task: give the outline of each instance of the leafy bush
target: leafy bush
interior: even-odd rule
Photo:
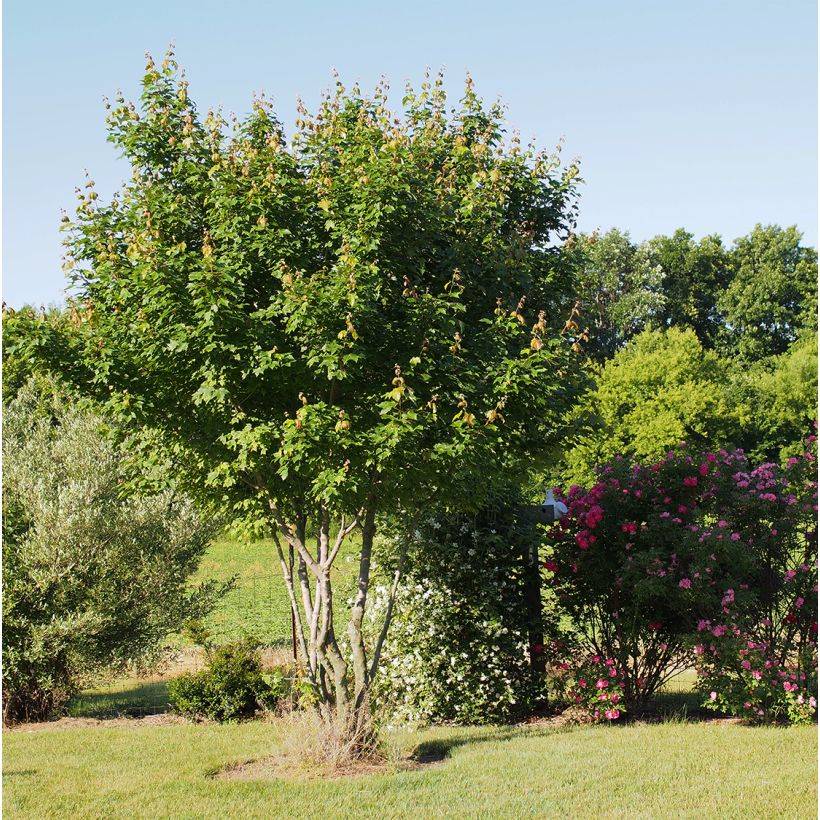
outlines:
[[[400,535],[413,541],[404,578],[399,588],[394,619],[384,647],[382,669],[376,685],[377,700],[390,705],[398,717],[415,721],[444,720],[472,724],[510,720],[532,711],[542,693],[542,685],[531,669],[525,590],[525,555],[534,535],[532,528],[518,517],[516,498],[471,516],[434,514],[412,534]],[[377,588],[376,612],[385,609],[388,592],[384,585]]]
[[[598,482],[587,493],[574,486],[569,493],[569,514],[552,533],[553,553],[545,564],[560,607],[573,618],[583,652],[612,658],[625,677],[625,700],[629,706],[645,701],[670,676],[693,661],[692,648],[710,669],[704,676],[712,704],[720,700],[718,680],[743,663],[746,651],[765,644],[773,670],[798,663],[805,673],[804,650],[816,654],[816,526],[813,522],[817,484],[792,460],[790,476],[782,476],[773,463],[751,470],[742,452],[692,455],[682,448],[648,467],[617,459],[600,471]],[[735,646],[722,650],[710,640],[706,651],[697,631],[709,631],[713,637],[747,642],[733,666],[725,666]],[[803,572],[800,590],[789,589],[786,579]],[[568,664],[566,651],[555,660]]]
[[[185,674],[169,682],[168,687],[170,703],[183,715],[224,722],[253,717],[260,708],[272,708],[289,689],[288,679],[280,669],[270,674],[264,673],[258,651],[247,641],[237,641],[218,648],[209,655],[209,662],[206,668],[198,672]]]
[[[587,492],[571,487],[568,498],[569,513],[551,533],[553,553],[546,567],[561,611],[566,612],[575,624],[583,653],[612,658],[625,676],[625,700],[630,707],[645,700],[673,674],[688,664],[688,639],[697,620],[720,612],[722,591],[732,585],[735,589],[753,570],[748,544],[722,518],[718,527],[715,515],[726,499],[722,488],[743,462],[742,455],[725,453],[696,457],[679,448],[662,461],[648,467],[618,458],[601,469],[598,482]]]
[[[139,498],[122,498],[122,458],[114,445],[100,433],[101,419],[74,406],[57,389],[29,384],[4,408],[3,471],[3,721],[46,719],[55,713],[86,682],[97,674],[151,663],[161,652],[163,639],[187,619],[207,612],[221,591],[211,583],[190,590],[187,583],[208,544],[212,528],[200,518],[190,502],[169,493]]]
[[[608,722],[620,719],[625,712],[624,695],[625,676],[613,658],[605,659],[598,655],[588,655],[576,659],[573,666],[566,662],[560,662],[553,671],[553,688],[559,691],[565,701],[582,711],[586,711],[593,721]]]
[[[739,472],[735,477],[743,492],[735,501],[736,514],[743,518],[740,506],[766,511],[751,547],[761,571],[751,597],[737,595],[734,588],[725,589],[720,618],[699,621],[694,645],[700,689],[705,695],[705,705],[758,722],[785,721],[796,723],[809,722],[817,710],[817,539],[816,506],[817,492],[815,454],[807,450],[801,458],[791,458],[784,472],[772,464],[764,464],[749,473]]]

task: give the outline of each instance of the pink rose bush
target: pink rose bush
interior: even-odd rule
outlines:
[[[586,655],[574,664],[559,661],[552,670],[554,680],[559,682],[559,689],[563,700],[572,707],[579,708],[587,712],[593,722],[610,723],[622,719],[626,711],[624,692],[624,676],[612,658],[603,658],[599,655]],[[558,642],[553,648],[562,648],[562,643]]]
[[[802,719],[816,709],[816,595],[817,586],[816,486],[813,455],[794,460],[783,470],[771,463],[752,468],[741,451],[694,453],[682,446],[654,465],[641,465],[619,458],[599,469],[597,484],[586,490],[572,486],[564,498],[569,514],[549,532],[549,572],[544,575],[555,602],[555,619],[572,619],[582,658],[595,656],[611,659],[624,686],[619,711],[641,705],[677,671],[695,664],[708,706],[759,720]]]
[[[756,571],[745,580],[751,596],[743,600],[731,588],[724,593],[720,618],[699,621],[694,646],[700,691],[717,693],[717,697],[706,701],[707,707],[738,715],[754,722],[786,721],[799,724],[811,721],[817,710],[817,538],[816,515],[817,488],[814,455],[809,448],[802,459],[790,458],[784,471],[768,463],[738,478],[744,485],[745,497],[735,501],[735,517],[755,533],[748,546],[755,558]],[[753,492],[766,505],[760,508],[752,497]]]

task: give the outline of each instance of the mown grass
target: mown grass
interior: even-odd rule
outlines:
[[[102,683],[97,687],[85,691],[73,698],[68,705],[68,714],[72,717],[104,717],[118,715],[137,717],[167,711],[169,707],[168,690],[167,682],[163,680],[144,681],[139,679],[128,678],[108,683]]]
[[[817,728],[752,728],[715,722],[593,727],[568,730],[530,728],[434,729],[403,737],[405,752],[417,745],[434,743],[448,750],[448,758],[417,770],[332,780],[277,780],[223,781],[211,776],[227,765],[280,752],[278,725],[257,722],[238,725],[178,725],[4,733],[3,811],[8,818],[172,817],[177,818],[312,818],[499,817],[760,818],[816,816]]]

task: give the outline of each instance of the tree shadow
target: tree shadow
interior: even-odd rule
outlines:
[[[410,758],[420,764],[440,762],[450,757],[455,749],[485,743],[507,742],[524,737],[540,737],[569,731],[574,727],[568,723],[564,724],[554,723],[549,724],[529,723],[510,724],[510,725],[487,727],[467,727],[451,726],[452,734],[446,737],[426,740],[416,744]]]

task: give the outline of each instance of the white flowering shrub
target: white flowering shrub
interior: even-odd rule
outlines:
[[[123,497],[123,457],[114,444],[100,433],[101,418],[71,405],[61,393],[28,384],[3,409],[3,623],[2,674],[4,722],[45,719],[53,715],[81,685],[97,674],[151,662],[160,652],[163,639],[190,618],[203,616],[223,589],[211,583],[192,589],[188,582],[210,540],[212,528],[199,517],[191,502],[167,492],[147,497]]]
[[[407,568],[397,594],[394,618],[383,649],[383,662],[374,688],[377,701],[397,718],[415,722],[450,721],[467,724],[509,721],[532,711],[542,695],[542,685],[531,671],[525,601],[525,551],[533,531],[517,518],[517,505],[509,502],[469,517],[437,514],[413,533],[393,536],[412,539]],[[387,604],[389,591],[385,584],[377,586],[374,610],[382,613]]]

